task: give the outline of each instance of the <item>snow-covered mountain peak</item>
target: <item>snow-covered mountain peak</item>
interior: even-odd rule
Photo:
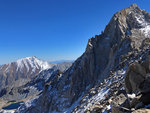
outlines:
[[[21,69],[19,70],[22,70],[25,66],[29,72],[29,69],[32,69],[33,73],[36,69],[42,70],[40,71],[45,70],[51,68],[55,65],[50,63],[49,63],[46,61],[41,60],[34,56],[30,57],[28,57],[20,59],[16,61],[17,66],[17,70]]]

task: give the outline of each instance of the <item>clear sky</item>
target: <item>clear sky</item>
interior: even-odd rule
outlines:
[[[127,7],[134,3],[135,3],[143,9],[150,12],[150,0],[0,0],[0,64],[11,62],[23,57],[33,56],[37,56],[38,58],[50,61],[64,59],[70,60],[75,59],[80,56],[84,52],[89,38],[101,33],[104,29],[115,12]]]

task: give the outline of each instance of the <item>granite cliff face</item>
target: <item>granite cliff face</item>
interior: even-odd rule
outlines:
[[[116,13],[112,18],[102,34],[96,36],[88,40],[88,44],[85,51],[82,56],[77,59],[69,69],[58,78],[57,77],[50,83],[46,87],[42,94],[37,98],[29,102],[30,105],[27,103],[19,108],[17,112],[25,113],[26,112],[34,113],[37,112],[41,113],[43,112],[47,113],[48,112],[68,112],[66,113],[75,112],[92,112],[97,111],[101,112],[103,111],[110,112],[110,105],[109,101],[111,97],[115,94],[117,95],[119,91],[124,89],[123,85],[124,81],[124,77],[127,69],[130,64],[136,61],[143,61],[148,52],[150,48],[150,14],[145,11],[140,9],[135,3],[128,8],[122,10]]]

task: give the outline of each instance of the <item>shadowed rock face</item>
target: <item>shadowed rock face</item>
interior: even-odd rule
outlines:
[[[145,50],[149,49],[149,40],[150,32],[149,28],[150,24],[150,14],[145,11],[140,9],[135,3],[127,9],[124,9],[116,13],[112,18],[102,34],[98,35],[93,38],[89,39],[86,49],[82,56],[78,58],[68,70],[61,76],[59,80],[55,80],[55,84],[52,85],[50,84],[46,91],[35,101],[34,105],[29,107],[23,106],[21,110],[22,112],[26,111],[31,112],[50,112],[54,111],[61,112],[66,112],[64,111],[70,112],[69,110],[73,109],[76,105],[78,101],[89,89],[102,81],[109,76],[110,72],[120,67],[127,65],[129,60],[131,61],[140,57]]]

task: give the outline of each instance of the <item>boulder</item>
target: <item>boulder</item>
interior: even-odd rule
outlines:
[[[128,110],[129,106],[129,102],[126,96],[122,93],[121,94],[117,96],[117,97],[113,99],[111,103],[111,109],[112,107],[111,111],[112,109],[112,113],[123,113],[124,111],[128,111],[129,109]]]
[[[129,68],[125,77],[125,86],[126,92],[130,93],[128,96],[130,103],[130,107],[135,109],[139,109],[143,107],[144,107],[144,105],[150,104],[150,55],[148,55],[145,61],[141,63],[134,62],[136,63],[132,64],[131,64]],[[133,95],[130,94],[132,93],[136,94],[134,96],[133,98]]]
[[[150,113],[150,110],[148,109],[139,109],[132,112],[133,113]]]
[[[127,92],[129,93],[138,92],[139,90],[139,86],[142,85],[140,84],[144,82],[146,74],[145,68],[143,67],[141,67],[143,66],[137,63],[135,63],[130,66],[125,78],[125,87]]]

